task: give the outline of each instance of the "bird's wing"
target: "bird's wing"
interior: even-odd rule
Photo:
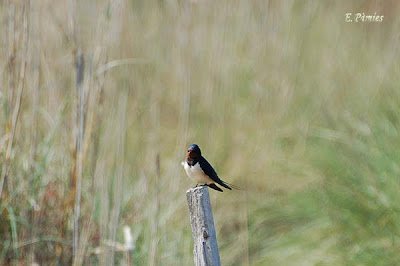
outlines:
[[[207,176],[208,176],[214,181],[225,188],[232,189],[222,181],[218,176],[216,172],[210,164],[205,158],[201,156],[199,160],[200,166],[201,168]]]

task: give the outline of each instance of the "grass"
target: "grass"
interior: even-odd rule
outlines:
[[[287,1],[217,1],[178,2],[170,1],[49,1],[5,1],[0,4],[0,15],[3,28],[0,40],[0,159],[4,183],[0,207],[0,264],[64,264],[107,265],[114,264],[189,265],[193,263],[191,234],[184,192],[193,184],[186,176],[180,164],[190,143],[197,143],[223,179],[246,188],[241,191],[211,193],[211,197],[222,265],[394,265],[398,260],[399,219],[398,192],[399,155],[399,101],[398,4],[389,2],[363,1],[339,1],[334,3]],[[375,13],[385,15],[383,23],[346,23],[344,17],[347,12]],[[83,55],[83,81],[77,82],[79,50]],[[79,101],[84,98],[82,121]],[[77,134],[83,122],[83,135]]]

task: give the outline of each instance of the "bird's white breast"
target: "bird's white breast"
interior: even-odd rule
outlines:
[[[194,180],[199,184],[211,184],[215,182],[211,179],[211,178],[207,176],[201,168],[199,163],[197,163],[193,166],[190,166],[186,161],[182,163],[182,164],[187,174],[190,178]]]

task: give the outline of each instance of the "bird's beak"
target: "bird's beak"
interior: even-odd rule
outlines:
[[[192,150],[188,150],[187,155],[187,157],[191,158],[191,156],[190,156],[192,152]]]

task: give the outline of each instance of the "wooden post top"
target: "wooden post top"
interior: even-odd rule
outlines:
[[[212,212],[209,195],[208,187],[204,186],[199,187],[191,188],[186,193],[189,209],[192,232],[194,243],[194,261],[196,266],[211,265],[220,266],[220,260],[218,247]]]

